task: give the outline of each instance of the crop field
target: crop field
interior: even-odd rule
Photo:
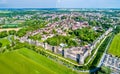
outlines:
[[[40,55],[33,51],[25,48],[23,48],[18,50],[17,50],[0,54],[0,74],[77,74],[76,72],[71,70],[71,69],[66,68],[66,67],[55,62],[41,55]]]
[[[108,53],[116,56],[120,57],[120,33],[116,35],[115,36],[112,42],[108,51]]]

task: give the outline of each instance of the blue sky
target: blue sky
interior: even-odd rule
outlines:
[[[120,8],[120,0],[0,0],[0,8]]]

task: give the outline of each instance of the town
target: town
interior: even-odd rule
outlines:
[[[95,9],[97,10],[91,9],[92,10],[84,9],[75,9],[69,9],[65,10],[59,9],[28,9],[24,10],[14,9],[1,9],[0,12],[0,50],[1,56],[3,53],[7,53],[19,51],[20,54],[23,54],[23,52],[19,50],[29,49],[33,51],[38,55],[39,54],[43,56],[52,61],[71,69],[72,70],[79,72],[86,73],[93,72],[104,72],[100,70],[107,69],[104,73],[104,74],[115,73],[120,73],[119,48],[117,45],[115,50],[115,40],[120,42],[119,38],[120,26],[119,27],[120,21],[120,10],[118,9],[107,9],[109,10],[101,9]],[[115,54],[116,52],[117,50],[117,54]]]

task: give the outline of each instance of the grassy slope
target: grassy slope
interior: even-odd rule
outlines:
[[[119,56],[120,58],[120,34],[119,34],[115,36],[112,42],[108,51],[108,53],[112,54],[113,55]]]
[[[6,46],[6,45],[10,44],[10,43],[7,38],[0,38],[0,42],[2,43],[2,47]]]
[[[76,72],[74,72],[71,70],[62,65],[56,63],[50,60],[43,56],[42,56],[31,50],[25,49],[26,48],[15,51],[9,52],[2,54],[0,54],[0,74],[76,74]]]

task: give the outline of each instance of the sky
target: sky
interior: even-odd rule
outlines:
[[[120,8],[120,0],[0,0],[0,8]]]

